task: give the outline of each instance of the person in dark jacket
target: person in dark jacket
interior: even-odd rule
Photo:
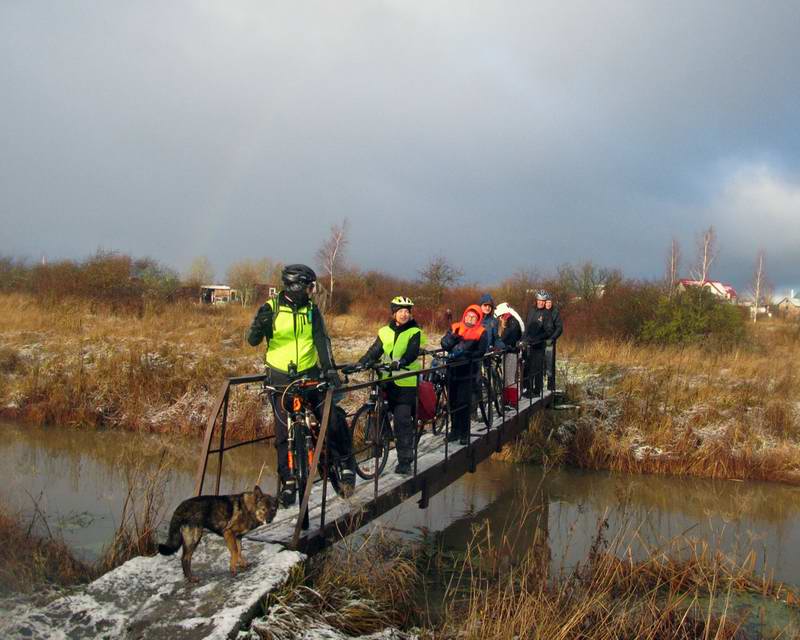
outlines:
[[[448,369],[448,391],[452,421],[448,440],[457,440],[464,445],[469,444],[470,406],[475,384],[478,378],[481,360],[488,347],[488,336],[486,330],[482,325],[482,312],[479,306],[470,304],[464,312],[461,321],[453,324],[448,332],[441,340],[441,347],[445,349],[452,364]]]
[[[522,336],[524,324],[520,315],[507,303],[503,302],[498,305],[494,312],[499,321],[500,340],[508,350],[504,355],[504,361],[503,365],[504,375],[503,401],[507,407],[512,408],[517,407],[519,391],[517,379],[518,358],[517,345]]]
[[[549,391],[555,391],[556,387],[556,345],[557,339],[563,334],[563,323],[558,309],[554,307],[552,297],[548,295],[548,299],[545,302],[545,310],[551,313],[552,330],[546,341],[546,354],[548,378],[547,381],[547,387]]]
[[[484,317],[481,323],[484,327],[488,335],[488,348],[491,349],[497,348],[503,350],[504,346],[499,336],[499,323],[494,314],[495,303],[490,293],[484,293],[479,300],[479,304]]]
[[[548,297],[547,291],[539,290],[536,294],[535,301],[536,305],[528,314],[522,340],[527,349],[525,369],[525,376],[526,396],[531,397],[542,394],[543,378],[545,343],[552,332],[552,320],[551,313],[544,308]]]
[[[421,369],[418,360],[420,349],[426,342],[425,336],[412,316],[413,302],[409,297],[397,296],[390,302],[391,318],[390,323],[379,330],[377,339],[359,360],[360,365],[371,364],[381,360],[399,374]],[[393,472],[401,475],[409,475],[413,466],[415,425],[418,377],[411,376],[394,380],[390,378],[383,387],[386,391],[389,408],[392,412],[394,420],[394,429],[398,463]]]
[[[285,267],[282,272],[283,289],[259,308],[248,331],[247,339],[250,345],[257,346],[264,340],[267,344],[265,360],[268,385],[286,386],[297,376],[306,375],[313,378],[327,378],[336,384],[340,384],[335,368],[330,341],[321,312],[311,299],[317,276],[307,265],[293,264]],[[275,444],[278,456],[278,472],[281,485],[281,501],[285,507],[296,501],[296,481],[291,475],[288,463],[288,429],[287,412],[277,394],[271,394],[270,398],[275,418]],[[344,466],[340,480],[345,493],[351,491],[355,481],[350,431],[339,417],[340,412],[334,411],[328,428],[332,454],[341,459]],[[312,398],[318,420],[322,419],[322,397]]]

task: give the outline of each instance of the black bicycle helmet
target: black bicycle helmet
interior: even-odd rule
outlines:
[[[285,266],[282,271],[281,278],[283,283],[288,287],[295,285],[304,288],[314,283],[317,278],[315,272],[308,266],[301,264],[294,264]]]

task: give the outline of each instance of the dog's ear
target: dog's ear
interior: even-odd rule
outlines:
[[[259,498],[263,496],[263,492],[262,491],[258,485],[257,484],[254,488],[253,493],[257,498]]]

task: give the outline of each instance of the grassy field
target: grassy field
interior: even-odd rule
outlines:
[[[13,294],[0,296],[0,410],[6,417],[35,423],[73,427],[109,427],[140,431],[189,434],[201,434],[217,390],[226,377],[263,372],[263,347],[253,348],[244,340],[255,309],[238,306],[208,307],[191,304],[167,306],[158,313],[145,313],[141,316],[113,315],[94,310],[88,302],[42,306],[28,296]],[[335,356],[344,361],[360,356],[377,328],[346,316],[331,319],[329,328],[334,337]],[[261,402],[254,387],[234,394],[232,408],[234,427],[229,435],[248,435],[261,426]]]
[[[755,325],[745,346],[729,349],[693,347],[657,347],[612,340],[560,341],[561,383],[580,410],[521,444],[538,451],[538,459],[550,465],[565,462],[582,467],[800,483],[800,329],[797,324],[766,322]],[[0,295],[0,410],[7,418],[70,427],[108,427],[142,431],[201,435],[217,388],[226,377],[262,371],[263,347],[252,348],[244,338],[255,309],[233,305],[213,308],[191,304],[173,305],[139,316],[106,314],[87,303],[42,305],[21,294]],[[340,316],[328,319],[337,361],[351,361],[363,353],[376,333],[377,325],[352,316]],[[232,398],[230,437],[249,437],[270,428],[256,387],[237,389]]]
[[[565,344],[559,355],[566,357],[565,384],[570,398],[581,406],[579,414],[558,427],[569,446],[565,459],[576,466],[634,472],[655,472],[726,478],[774,480],[795,483],[800,481],[800,326],[776,322],[753,326],[749,342],[742,348],[710,351],[701,346],[660,348],[613,341]]]

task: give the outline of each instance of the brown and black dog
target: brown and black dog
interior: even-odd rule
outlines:
[[[271,522],[275,515],[278,504],[277,498],[263,493],[259,486],[255,486],[253,491],[239,494],[219,496],[199,496],[185,500],[176,509],[170,522],[168,537],[165,544],[159,544],[159,552],[163,555],[172,555],[183,546],[182,565],[185,578],[192,583],[198,581],[191,571],[191,557],[202,537],[205,528],[223,537],[231,554],[230,571],[235,576],[238,568],[243,568],[247,566],[241,551],[241,537],[248,532],[265,523]]]

